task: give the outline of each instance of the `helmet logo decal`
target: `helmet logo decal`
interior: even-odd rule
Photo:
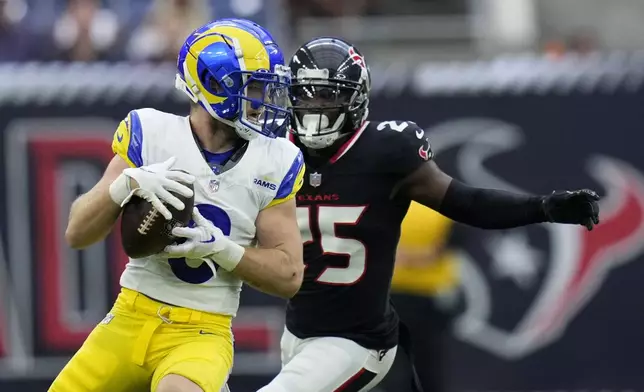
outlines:
[[[357,64],[358,65],[362,68],[366,70],[366,63],[363,56],[358,53],[352,46],[348,51],[350,57],[353,62],[353,64]]]

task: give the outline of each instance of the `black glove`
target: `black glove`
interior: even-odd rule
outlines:
[[[542,200],[542,210],[549,222],[585,225],[589,231],[592,230],[594,225],[599,224],[599,208],[598,201],[600,198],[596,192],[588,189],[558,192],[554,191],[549,196],[545,196]]]

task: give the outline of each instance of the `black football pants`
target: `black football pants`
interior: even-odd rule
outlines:
[[[392,298],[395,308],[401,319],[407,326],[410,332],[412,341],[412,351],[415,358],[415,366],[424,392],[447,392],[446,382],[448,373],[446,367],[448,353],[447,351],[449,331],[454,312],[445,310],[437,305],[437,301],[432,297],[392,293]],[[411,367],[404,350],[398,350],[393,366],[378,388],[387,392],[411,392],[410,380],[411,376]]]

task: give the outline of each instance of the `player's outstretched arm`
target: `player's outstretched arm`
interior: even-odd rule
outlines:
[[[84,248],[105,238],[111,230],[121,211],[121,207],[112,200],[109,190],[110,186],[129,165],[120,156],[114,156],[98,183],[89,191],[76,199],[71,207],[65,238],[70,246],[77,249]]]
[[[439,169],[435,162],[429,160],[410,174],[403,182],[400,189],[412,199],[441,213],[450,219],[473,226],[486,229],[503,229],[543,222],[550,222],[585,225],[589,231],[599,222],[598,196],[594,191],[586,189],[572,191],[556,192],[546,196],[537,196],[521,194],[498,190],[471,187],[453,179]]]
[[[282,203],[265,209],[259,213],[256,223],[259,248],[247,248],[240,262],[233,272],[243,280],[260,291],[285,298],[291,298],[296,294],[302,283],[304,269],[302,240],[297,223],[295,198]]]

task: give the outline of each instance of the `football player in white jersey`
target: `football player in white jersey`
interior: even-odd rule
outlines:
[[[269,36],[259,34],[245,21],[217,21],[198,29],[187,39],[179,55],[176,86],[193,100],[190,115],[183,117],[150,109],[133,110],[119,126],[113,140],[114,157],[96,187],[73,202],[65,238],[73,248],[83,248],[103,239],[110,232],[124,205],[133,195],[147,199],[167,220],[172,217],[164,202],[180,210],[185,207],[170,191],[190,197],[193,192],[180,182],[194,184],[195,208],[190,227],[173,229],[173,234],[186,239],[184,243],[168,246],[164,253],[141,259],[131,259],[121,278],[122,290],[109,314],[95,329],[50,387],[51,392],[78,392],[89,391],[218,392],[224,385],[233,363],[231,321],[237,311],[242,280],[269,294],[287,298],[293,296],[301,285],[303,270],[301,238],[296,219],[295,194],[301,186],[304,168],[301,152],[285,139],[274,137],[288,125],[287,92],[290,74],[280,50]]]

